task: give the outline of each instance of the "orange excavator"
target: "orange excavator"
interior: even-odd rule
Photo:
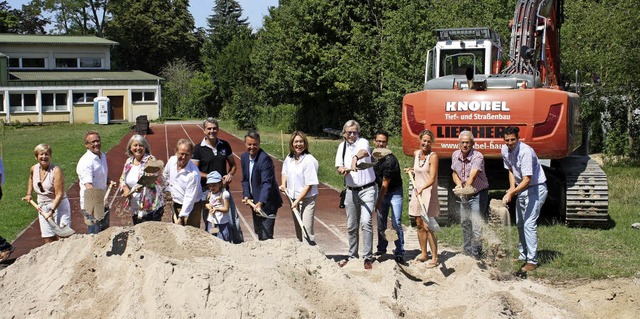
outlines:
[[[458,134],[466,130],[473,132],[476,148],[485,155],[485,169],[492,189],[508,189],[508,176],[502,165],[501,151],[505,127],[519,126],[521,140],[534,148],[543,165],[548,180],[549,194],[542,216],[563,220],[567,225],[601,227],[609,225],[607,176],[599,165],[588,157],[587,136],[580,120],[580,99],[577,94],[563,90],[560,73],[560,30],[563,20],[563,0],[519,0],[511,24],[511,38],[508,56],[503,58],[503,44],[499,34],[488,28],[436,29],[437,45],[427,52],[425,74],[424,90],[406,95],[402,107],[402,136],[404,153],[410,157],[419,146],[418,135],[427,128],[435,134],[436,141],[432,147],[441,159],[439,166],[439,197],[441,209],[440,223],[458,220],[456,198],[452,191],[451,156],[458,147]]]

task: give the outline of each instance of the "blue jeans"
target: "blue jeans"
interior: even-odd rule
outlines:
[[[465,197],[461,198],[460,207],[460,215],[463,238],[463,253],[477,258],[481,257],[482,249],[482,228],[485,224],[484,215],[486,211],[488,203],[488,192],[486,189],[480,191],[473,196]]]
[[[355,191],[347,189],[346,193],[345,204],[347,218],[347,222],[349,246],[348,258],[358,258],[359,234],[359,228],[362,227],[363,243],[363,258],[369,260],[373,258],[373,251],[372,213],[375,205],[376,190],[375,186],[371,186],[359,191]]]
[[[518,248],[520,252],[519,259],[530,263],[537,264],[537,246],[538,242],[537,233],[537,220],[548,193],[546,183],[531,186],[517,195],[516,210],[516,223],[518,228],[519,242]]]
[[[389,209],[391,209],[393,214],[391,220],[393,229],[397,231],[398,239],[394,242],[396,248],[393,253],[397,257],[402,257],[404,254],[404,244],[403,231],[401,223],[401,219],[403,207],[403,191],[401,187],[398,190],[385,194],[380,212],[377,213],[378,235],[377,251],[379,252],[386,253],[388,242],[385,237],[384,234],[387,228],[387,220],[389,213]]]
[[[220,239],[224,241],[226,241],[232,243],[232,239],[231,228],[230,223],[226,223],[222,224],[218,224],[214,225],[218,228],[218,233],[213,236],[215,236]],[[207,226],[210,230],[213,226],[212,223],[207,221]]]

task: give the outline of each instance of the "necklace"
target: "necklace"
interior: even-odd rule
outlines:
[[[425,159],[421,160],[419,158],[419,167],[423,167],[425,164],[427,160],[427,156],[424,156],[424,154],[420,154],[425,157],[423,158]]]

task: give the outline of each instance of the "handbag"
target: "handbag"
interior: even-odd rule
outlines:
[[[340,193],[340,199],[339,208],[345,208],[345,207],[346,189],[343,189]]]

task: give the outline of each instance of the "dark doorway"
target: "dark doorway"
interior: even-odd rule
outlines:
[[[124,107],[123,103],[124,97],[122,96],[107,96],[110,100],[110,109],[111,119],[109,120],[124,120]]]

